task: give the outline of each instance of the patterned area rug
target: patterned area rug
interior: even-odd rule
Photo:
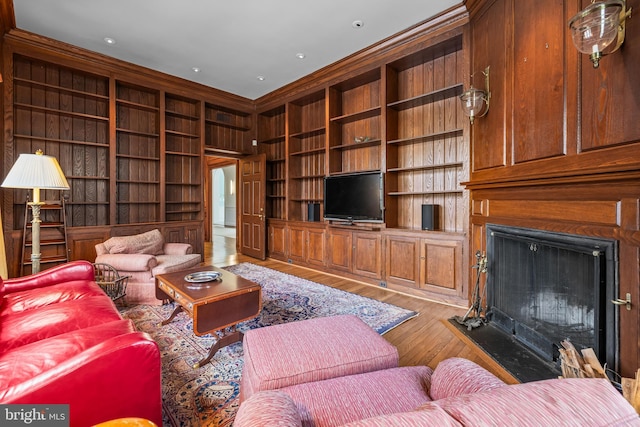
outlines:
[[[235,343],[218,351],[210,363],[199,369],[193,369],[192,365],[207,355],[209,349],[215,342],[215,336],[196,337],[193,332],[191,319],[182,312],[168,325],[159,327],[159,323],[170,315],[175,306],[171,304],[163,306],[135,306],[123,309],[123,316],[134,321],[138,329],[149,333],[159,345],[161,351],[163,376],[163,408],[164,426],[231,426],[238,406],[239,383],[243,362],[242,343]],[[250,263],[242,263],[225,269],[261,285],[263,294],[263,309],[256,318],[238,325],[238,329],[242,331],[260,327],[318,317],[346,314],[355,314],[379,333],[383,334],[407,320],[417,315],[417,313],[389,304],[343,291]]]

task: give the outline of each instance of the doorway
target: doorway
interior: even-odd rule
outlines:
[[[236,232],[236,164],[219,168],[211,169],[212,195],[211,193],[212,223],[212,235],[222,235],[235,238]]]
[[[206,178],[205,205],[205,241],[213,242],[215,238],[224,237],[228,239],[233,239],[234,246],[237,235],[237,187],[237,159],[206,156],[207,170]]]
[[[225,205],[226,201],[225,192],[225,175],[222,168],[212,169],[212,180],[213,184],[212,187],[213,191],[212,198],[212,227],[220,226],[224,227],[225,223]]]

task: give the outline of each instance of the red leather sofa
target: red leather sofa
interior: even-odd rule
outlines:
[[[147,334],[137,331],[131,321],[123,319],[110,299],[94,281],[94,271],[91,263],[84,261],[74,261],[30,276],[0,281],[0,404],[69,404],[70,426],[89,426],[113,419],[129,417],[145,418],[162,426],[161,403],[161,364],[158,346]]]

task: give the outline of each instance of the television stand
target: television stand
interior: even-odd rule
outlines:
[[[382,226],[378,226],[367,224],[369,225],[361,225],[354,222],[338,222],[336,223],[330,223],[329,226],[335,228],[352,229],[356,228],[360,230],[371,231],[380,231]]]

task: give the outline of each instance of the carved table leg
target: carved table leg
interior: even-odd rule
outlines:
[[[197,369],[207,364],[220,348],[222,348],[237,342],[242,342],[244,334],[241,332],[236,330],[236,326],[232,326],[229,331],[222,331],[222,335],[210,349],[208,355],[203,359],[193,365],[193,369]]]
[[[178,305],[171,314],[170,317],[165,320],[161,322],[161,326],[163,326],[169,323],[175,318],[177,314],[181,312],[183,309],[181,305]]]

